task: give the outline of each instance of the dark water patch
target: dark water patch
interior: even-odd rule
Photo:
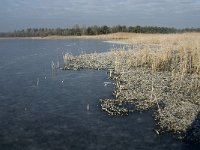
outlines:
[[[200,141],[200,113],[198,113],[195,119],[191,125],[190,128],[189,126],[186,132],[186,135],[184,141],[187,143],[191,143],[195,145],[196,147],[198,144],[199,149],[200,147],[200,143],[199,145]]]

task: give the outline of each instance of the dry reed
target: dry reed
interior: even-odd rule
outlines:
[[[178,133],[186,133],[186,131],[194,121],[199,111],[200,105],[200,43],[199,45],[200,38],[200,34],[196,33],[172,34],[163,35],[161,34],[152,35],[140,34],[123,34],[120,33],[112,35],[107,35],[107,39],[112,39],[116,40],[118,39],[135,44],[141,44],[134,49],[124,50],[125,49],[112,50],[109,52],[103,53],[83,54],[78,56],[74,56],[67,54],[63,57],[66,61],[65,69],[74,69],[76,70],[82,68],[105,69],[109,69],[109,77],[116,81],[116,88],[114,92],[116,99],[114,100],[106,99],[108,100],[101,100],[102,105],[102,109],[113,115],[117,115],[126,114],[131,111],[123,107],[123,103],[134,104],[138,109],[143,110],[152,107],[156,107],[155,116],[161,131],[162,130],[172,131]]]

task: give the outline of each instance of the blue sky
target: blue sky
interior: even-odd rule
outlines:
[[[75,25],[73,24],[88,25],[109,25],[109,26],[121,24],[122,25],[140,25],[144,26],[148,25],[155,26],[162,26],[182,28],[187,27],[200,27],[200,0],[0,0],[0,32],[5,31],[11,31],[31,27],[67,27]]]

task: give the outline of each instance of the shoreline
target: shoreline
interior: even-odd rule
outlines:
[[[0,37],[0,40],[11,40],[20,39],[21,40],[28,39],[32,40],[30,39],[44,39],[41,37]]]
[[[115,39],[109,38],[108,39],[105,37],[101,37],[101,34],[99,37],[94,35],[95,36],[55,36],[39,37],[0,37],[0,40],[55,40],[70,39],[86,39],[90,40],[91,39],[102,40],[102,42],[114,44],[115,44],[127,45],[132,44],[121,39],[117,39],[113,38]]]
[[[48,36],[46,37],[0,37],[0,40],[9,40],[20,39],[21,40],[28,39],[32,40],[33,39],[38,40],[53,39],[76,39],[80,38],[80,39],[84,37],[74,36]]]
[[[115,50],[108,52],[86,54],[82,54],[78,56],[74,56],[66,53],[64,57],[65,63],[62,70],[77,70],[86,68],[98,70],[104,69],[108,70],[108,78],[113,80],[117,83],[115,89],[112,94],[116,97],[112,99],[100,99],[101,109],[111,115],[115,115],[119,116],[126,115],[135,111],[135,110],[126,106],[129,105],[134,106],[137,110],[142,111],[150,109],[154,111],[153,117],[156,122],[155,130],[158,135],[164,132],[171,132],[178,136],[178,138],[190,141],[200,142],[199,134],[196,135],[195,132],[200,133],[200,128],[194,125],[200,121],[200,112],[199,114],[200,107],[200,103],[199,99],[200,95],[200,79],[198,75],[194,73],[184,72],[180,70],[167,70],[168,64],[165,59],[165,65],[163,70],[157,70],[161,63],[155,61],[155,56],[151,54],[154,50],[153,47],[147,47],[150,53],[145,49],[138,47],[138,52],[131,50],[124,51],[122,50]],[[155,55],[158,57],[159,55],[158,51],[155,51]],[[177,55],[171,55],[172,59]],[[161,56],[163,56],[163,51],[161,51]]]
[[[60,35],[52,35],[41,37],[40,36],[36,37],[0,37],[0,39],[102,39],[106,40],[107,39],[119,41],[125,40],[129,38],[131,36],[138,35],[135,33],[129,33],[123,32],[120,32],[116,33],[108,34],[92,35],[79,35],[81,36],[75,35],[68,35],[64,36]]]

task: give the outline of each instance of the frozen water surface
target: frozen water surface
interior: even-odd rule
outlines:
[[[102,41],[94,40],[64,39],[66,40],[0,40],[0,150],[80,150],[119,150],[150,149],[165,150],[174,149],[178,150],[187,149],[198,149],[199,145],[186,144],[168,134],[157,136],[154,130],[155,123],[152,117],[152,111],[147,111],[142,113],[136,112],[124,117],[109,116],[100,109],[99,102],[99,98],[112,98],[112,92],[114,88],[112,82],[107,79],[106,71],[85,70],[75,71],[65,71],[59,70],[52,72],[51,66],[52,60],[56,64],[62,64],[62,53],[69,52],[76,55],[82,53],[101,52],[110,50],[113,46],[113,43],[106,43]]]

